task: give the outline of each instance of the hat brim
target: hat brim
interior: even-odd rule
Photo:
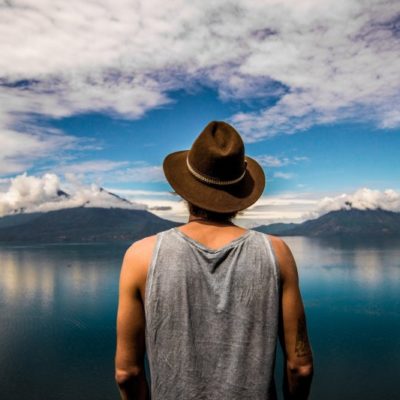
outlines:
[[[186,159],[189,150],[184,150],[169,154],[164,160],[163,165],[163,169],[167,180],[178,195],[193,204],[206,210],[223,213],[236,212],[244,209],[255,203],[263,193],[266,182],[265,174],[261,166],[252,158],[246,156],[247,164],[245,176],[239,182],[229,185],[218,185],[205,183],[192,175],[187,166]]]

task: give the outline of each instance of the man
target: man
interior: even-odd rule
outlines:
[[[277,399],[273,377],[276,345],[279,336],[285,358],[284,383],[283,391],[285,399],[307,399],[313,372],[312,352],[307,333],[304,309],[298,283],[297,268],[289,247],[279,238],[239,227],[230,221],[238,211],[246,209],[260,197],[265,187],[265,175],[259,163],[244,154],[243,140],[233,127],[223,122],[210,122],[189,149],[170,154],[165,158],[163,166],[167,180],[178,194],[188,202],[190,216],[187,224],[135,242],[126,252],[121,271],[117,329],[116,380],[123,399],[145,399],[162,400]],[[151,378],[151,389],[147,384],[144,367],[145,350],[148,356]]]

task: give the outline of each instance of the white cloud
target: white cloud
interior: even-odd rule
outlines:
[[[94,182],[99,185],[122,183],[138,183],[161,182],[165,182],[165,177],[161,166],[151,165],[144,161],[118,161],[102,159],[90,160],[78,162],[62,162],[42,169],[46,172],[56,173],[64,176],[69,181],[90,183]]]
[[[375,209],[379,208],[400,213],[400,192],[390,189],[381,191],[368,188],[360,188],[353,193],[347,194],[330,194],[322,197],[320,193],[299,192],[285,193],[274,196],[263,196],[251,207],[245,211],[243,215],[238,218],[238,224],[242,222],[248,227],[279,222],[294,222],[298,223],[310,219],[316,218],[330,211],[353,208],[362,209]]]
[[[382,128],[395,128],[399,126],[400,124],[400,109],[392,109],[387,111],[383,114],[383,118],[380,124],[381,129]]]
[[[269,155],[261,155],[254,158],[263,166],[268,167],[279,167],[287,165],[291,162],[290,161],[288,157],[280,158],[275,156]]]
[[[165,182],[166,180],[161,166],[152,166],[146,165],[148,166],[127,168],[123,170],[120,170],[115,173],[115,181],[122,182],[129,182],[133,183],[144,182]]]
[[[318,201],[314,194],[306,193],[285,193],[278,196],[268,196],[262,197],[253,205],[242,213],[237,216],[236,221],[239,225],[250,227],[276,222],[299,222],[304,221],[303,214],[314,209]],[[174,195],[169,192],[138,191],[126,189],[108,188],[111,192],[115,193],[132,201],[138,201],[146,205],[151,212],[163,218],[183,223],[187,222],[189,215],[186,204],[179,195]]]
[[[160,217],[170,220],[183,223],[187,222],[189,214],[187,207],[185,202],[177,199],[172,198],[172,194],[170,198],[171,199],[167,200],[142,199],[143,203],[145,203],[148,208],[148,210]]]
[[[315,210],[304,215],[304,217],[311,218],[315,218],[328,212],[341,209],[347,209],[354,208],[363,210],[380,208],[386,210],[396,212],[400,212],[400,193],[392,189],[387,189],[383,191],[375,190],[367,188],[361,188],[351,194],[344,193],[336,196],[327,196],[319,200]]]
[[[279,222],[288,223],[292,222],[299,223],[309,219],[316,218],[330,211],[345,208],[349,209],[349,202],[352,202],[352,207],[362,209],[370,208],[372,209],[381,208],[387,210],[400,212],[400,193],[394,190],[389,189],[382,191],[365,188],[361,188],[350,194],[331,194],[323,197],[321,193],[299,192],[291,192],[270,196],[263,196],[253,205],[238,215],[235,221],[237,224],[251,228],[259,225],[275,223]],[[178,197],[170,195],[163,197],[161,200],[152,195],[140,197],[141,202],[147,205],[150,211],[164,218],[184,223],[188,218],[188,214],[185,202],[181,201],[179,195]],[[157,211],[156,207],[164,207],[167,209]],[[132,197],[133,201],[138,198]]]
[[[279,157],[271,155],[259,155],[255,157],[254,157],[262,166],[269,167],[280,167],[285,166],[291,164],[295,164],[302,161],[306,161],[310,159],[309,158],[305,156],[297,156],[292,158],[286,157]]]
[[[294,174],[292,173],[277,171],[278,172],[274,172],[273,177],[276,178],[287,179],[285,180],[292,179],[294,176]]]
[[[46,158],[51,158],[56,159],[64,151],[75,147],[79,141],[74,137],[66,135],[54,130],[47,130],[46,134],[34,132],[20,132],[10,129],[0,129],[0,175],[9,175],[25,171],[36,161]]]
[[[151,191],[109,188],[105,191],[95,184],[88,185],[82,184],[78,177],[71,173],[66,176],[67,180],[63,181],[55,174],[45,174],[41,176],[30,176],[25,173],[14,178],[4,179],[4,183],[9,185],[4,191],[0,193],[0,216],[11,214],[18,210],[24,209],[25,212],[46,211],[80,206],[91,207],[114,207],[140,209],[146,209],[161,217],[183,223],[188,219],[188,210],[185,202],[178,196],[166,191]],[[254,205],[238,216],[237,223],[250,227],[259,225],[263,223],[299,221],[305,212],[314,210],[318,199],[312,198],[311,194],[289,193],[278,196],[262,197]],[[114,193],[130,201],[128,204],[108,193]],[[59,190],[63,190],[68,193],[70,197],[59,196]]]
[[[187,221],[189,215],[186,204],[180,197],[165,191],[152,191],[109,188],[103,191],[97,184],[84,185],[73,175],[69,175],[67,181],[61,181],[56,174],[45,174],[40,177],[30,176],[25,173],[14,178],[8,179],[3,179],[0,183],[9,186],[0,195],[0,217],[22,209],[26,212],[45,211],[82,206],[91,207],[142,209],[147,210],[163,218],[183,223]],[[237,216],[236,221],[239,225],[250,227],[278,222],[298,222],[317,217],[333,210],[354,208],[363,209],[373,209],[380,208],[391,211],[400,212],[400,193],[392,189],[382,191],[366,188],[362,188],[350,194],[332,194],[321,197],[319,193],[302,192],[284,193],[277,195],[261,197],[256,203]],[[60,196],[60,190],[65,190],[71,197]],[[113,193],[130,201],[128,202],[109,194]]]
[[[134,190],[128,189],[106,188],[111,192],[116,194],[133,202],[139,202],[146,205],[147,209],[151,212],[163,218],[179,222],[185,222],[188,218],[188,212],[186,204],[180,196],[167,191]]]
[[[222,97],[277,99],[273,106],[254,113],[237,113],[231,119],[250,142],[283,132],[292,133],[320,123],[327,123],[347,118],[371,119],[382,127],[393,128],[399,126],[400,46],[398,27],[400,4],[394,0],[328,0],[324,1],[308,0],[294,2],[290,0],[199,2],[149,0],[119,1],[101,0],[94,2],[51,0],[21,0],[2,4],[0,11],[0,122],[0,131],[4,132],[29,114],[58,117],[91,111],[112,112],[131,118],[140,118],[148,110],[169,103],[168,92],[177,89],[189,89],[194,85],[202,84],[216,88]],[[11,170],[22,170],[21,161],[16,161]]]
[[[293,158],[294,162],[308,161],[309,159],[309,157],[305,156],[297,156]]]
[[[249,227],[279,222],[302,222],[304,219],[303,215],[315,209],[318,199],[317,195],[315,194],[305,192],[303,193],[291,193],[289,192],[278,195],[267,195],[262,197],[252,206],[246,210],[239,216],[237,220],[240,225],[242,223]]]
[[[307,128],[315,124],[332,122],[348,118],[367,120],[374,120],[382,126],[389,127],[399,126],[397,118],[400,83],[399,75],[395,71],[399,69],[399,60],[397,56],[400,48],[398,25],[400,7],[398,2],[366,1],[348,1],[330,2],[307,1],[292,3],[286,9],[286,22],[278,16],[275,27],[277,34],[262,43],[254,41],[248,44],[253,47],[252,53],[240,67],[242,72],[254,76],[266,76],[288,87],[287,93],[272,107],[263,109],[259,112],[245,114],[239,113],[232,118],[239,128],[248,133],[248,139],[253,141],[282,132],[290,133]],[[281,1],[276,13],[281,13],[285,7]]]
[[[53,174],[46,174],[39,178],[33,176],[29,176],[25,173],[10,180],[9,190],[4,193],[0,193],[0,215],[3,215],[31,207],[32,206],[36,207],[46,202],[57,198],[57,192],[60,188],[60,182],[58,177]]]
[[[165,191],[157,191],[143,190],[129,189],[109,188],[105,188],[108,190],[112,192],[127,198],[132,198],[132,199],[136,198],[136,196],[140,197],[141,196],[154,196],[155,198],[167,196],[171,196],[171,192]]]
[[[88,207],[99,207],[108,208],[113,207],[133,209],[147,209],[146,205],[140,203],[126,202],[116,197],[94,184],[87,186],[71,180],[62,187],[59,177],[55,174],[51,174],[47,173],[40,177],[30,176],[25,173],[9,180],[9,186],[4,192],[0,192],[0,216],[11,214],[22,210],[25,212],[43,212],[53,210],[83,206]],[[61,195],[60,191],[66,186],[69,196]]]
[[[61,171],[65,174],[68,173],[77,174],[100,173],[112,171],[126,166],[130,163],[127,161],[122,161],[100,160],[90,160],[88,161],[80,162],[76,163],[63,165],[61,164],[54,168],[53,169],[58,172]]]

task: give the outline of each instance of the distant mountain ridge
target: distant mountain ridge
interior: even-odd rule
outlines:
[[[62,208],[46,211],[27,212],[25,208],[21,208],[8,215],[0,218],[0,242],[36,242],[43,243],[74,242],[133,241],[179,225],[179,224],[159,217],[145,209],[143,205],[133,203],[100,187],[90,192],[88,197],[83,196],[71,203],[66,203],[74,197],[62,190],[58,190],[56,196],[50,206]]]
[[[400,213],[384,210],[380,208],[363,210],[354,208],[344,209],[329,212],[315,219],[310,220],[297,224],[278,224],[262,225],[254,228],[255,230],[280,236],[309,236],[313,237],[354,236],[366,237],[367,236],[400,236]]]
[[[12,215],[0,218],[0,242],[37,242],[44,243],[73,242],[133,241],[179,225],[175,222],[163,219],[145,210],[140,210],[116,208],[105,208],[93,207],[87,208],[82,206],[74,208],[63,209],[41,213],[21,214]]]
[[[85,203],[79,207],[65,208],[53,211],[28,213],[24,212],[18,212],[0,218],[0,242],[33,242],[46,243],[68,242],[133,241],[179,225],[178,223],[161,218],[146,210],[125,207],[129,201],[107,191],[101,195],[113,196],[113,207],[97,207],[93,204],[89,205]],[[317,218],[300,223],[276,223],[268,225],[262,225],[252,229],[278,236],[341,237],[384,237],[395,236],[400,237],[400,213],[381,209],[365,210],[351,208],[329,212]],[[59,195],[65,197],[70,195],[64,192]]]

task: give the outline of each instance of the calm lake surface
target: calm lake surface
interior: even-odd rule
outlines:
[[[130,244],[127,244],[0,246],[0,400],[41,399],[102,400],[119,398],[114,379],[115,323],[117,303],[119,270],[124,252]],[[376,242],[327,241],[300,237],[284,238],[291,248],[298,266],[310,337],[315,355],[315,374],[311,400],[377,399],[388,400],[399,399],[398,381],[400,376],[400,240]],[[277,384],[280,389],[281,361],[278,351]]]

